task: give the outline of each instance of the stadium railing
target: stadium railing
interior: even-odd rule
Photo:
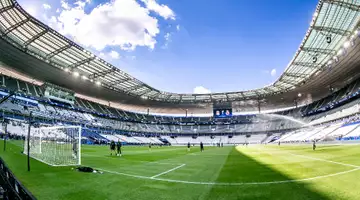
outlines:
[[[5,199],[24,200],[34,200],[36,199],[21,183],[14,175],[9,168],[8,168],[3,159],[0,158],[0,177],[1,179],[0,184],[1,186],[4,190],[3,198]]]

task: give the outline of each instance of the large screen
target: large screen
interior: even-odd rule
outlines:
[[[213,112],[214,117],[217,118],[227,118],[232,116],[232,109],[214,109]]]

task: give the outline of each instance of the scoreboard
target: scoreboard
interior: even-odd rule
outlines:
[[[213,109],[213,116],[216,118],[230,118],[232,115],[232,109],[228,108],[226,109]]]

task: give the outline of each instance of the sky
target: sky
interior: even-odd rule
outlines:
[[[18,0],[21,6],[32,15],[59,32],[95,54],[154,88],[168,92],[183,93],[201,93],[238,91],[259,88],[270,84],[277,80],[290,62],[304,37],[316,8],[318,0],[181,0]]]

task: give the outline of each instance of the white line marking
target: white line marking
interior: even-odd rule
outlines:
[[[341,172],[325,175],[308,178],[291,180],[276,181],[260,182],[235,182],[231,183],[221,182],[200,182],[192,181],[176,180],[170,179],[154,178],[145,176],[135,175],[118,172],[97,168],[98,170],[110,173],[115,174],[131,177],[135,178],[153,180],[166,182],[181,183],[187,184],[204,185],[209,185],[230,186],[251,185],[259,185],[278,184],[287,183],[298,182],[309,181],[323,178],[332,177],[349,173],[360,170],[360,168],[357,168]]]
[[[283,151],[271,150],[269,151],[265,151],[268,153],[274,152],[279,153],[284,153],[296,156],[305,158],[313,160],[321,161],[330,163],[335,164],[351,167],[358,168],[360,168],[360,166],[350,164],[339,162],[323,159],[309,156],[306,156],[304,155],[291,153],[287,151]],[[262,153],[264,149],[257,148],[259,149]]]
[[[118,172],[97,168],[99,170],[110,173],[115,174],[131,177],[142,179],[154,180],[159,181],[167,182],[180,183],[188,184],[205,185],[210,185],[229,186],[252,185],[259,185],[278,184],[287,183],[298,182],[309,181],[323,178],[332,177],[349,173],[360,170],[360,166],[338,162],[322,159],[296,154],[284,151],[276,151],[277,152],[281,152],[290,154],[296,156],[304,157],[310,159],[322,161],[337,164],[346,166],[355,167],[355,168],[350,170],[324,175],[307,178],[291,180],[276,181],[258,182],[232,182],[234,183],[228,182],[230,183],[222,182],[202,182],[192,181],[176,180],[170,179],[156,178],[159,176],[167,173],[177,169],[184,166],[186,164],[183,164],[167,171],[151,177],[136,175],[129,174]]]
[[[285,152],[287,153],[291,155],[292,155],[305,158],[313,160],[321,161],[335,164],[346,166],[357,168],[360,168],[360,166],[344,163],[334,161],[323,159],[318,158],[309,156],[302,155],[298,154],[291,153],[289,152]]]
[[[180,165],[176,167],[166,171],[153,176],[150,178],[155,178],[162,175],[166,174],[180,168],[186,165],[187,164],[184,164]]]

